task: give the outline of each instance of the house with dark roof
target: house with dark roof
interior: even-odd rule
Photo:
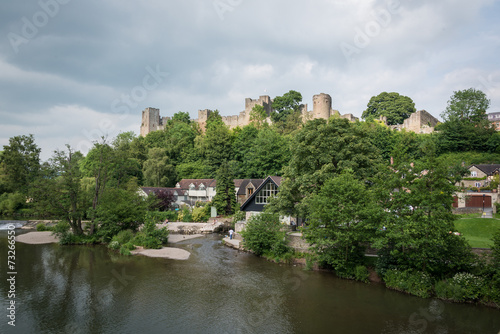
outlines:
[[[237,200],[240,205],[242,204],[251,196],[264,180],[265,179],[236,179],[234,180],[235,184],[235,187],[237,196]]]
[[[211,201],[215,195],[216,179],[182,179],[177,183],[175,188],[185,192],[187,196],[186,204],[193,206],[195,203],[200,201],[203,202]]]
[[[460,185],[465,188],[476,188],[487,187],[493,180],[494,176],[498,174],[500,170],[500,164],[475,164],[468,167],[470,174],[463,178]]]
[[[268,177],[261,182],[261,183],[244,202],[241,206],[239,210],[246,212],[246,221],[253,215],[258,214],[263,211],[265,206],[269,201],[273,197],[277,195],[278,189],[281,184],[282,177],[274,176],[268,176]]]

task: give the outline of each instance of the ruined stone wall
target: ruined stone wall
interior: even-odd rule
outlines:
[[[412,114],[408,119],[404,120],[402,128],[406,129],[407,131],[411,131],[417,133],[432,133],[435,127],[439,121],[425,110],[420,110]]]
[[[332,100],[330,94],[321,93],[313,96],[313,110],[309,112],[307,104],[300,105],[300,110],[303,122],[314,119],[328,119],[332,116],[336,115],[341,118],[345,118],[352,122],[360,120],[352,114],[341,115],[338,110],[332,109]],[[245,98],[245,110],[236,115],[230,116],[222,116],[222,120],[229,128],[242,127],[250,124],[250,115],[253,108],[257,105],[263,106],[268,116],[272,113],[272,100],[268,95],[261,96],[257,99]],[[421,110],[414,113],[401,124],[391,126],[392,129],[400,130],[405,129],[417,133],[432,133],[435,127],[439,121],[425,110]],[[142,113],[141,136],[146,136],[149,132],[163,129],[165,125],[170,118],[166,117],[160,118],[159,109],[153,108],[146,108]],[[198,118],[193,121],[198,123],[201,129],[205,129],[207,120],[212,111],[207,109],[198,111]],[[387,123],[386,118],[381,118],[381,122]],[[269,116],[265,121],[271,123]]]

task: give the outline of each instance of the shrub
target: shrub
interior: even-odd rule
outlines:
[[[207,222],[210,217],[210,208],[208,205],[206,206],[195,207],[192,212],[192,220],[196,222]]]
[[[128,242],[122,246],[130,250],[134,250],[136,248],[131,242]]]
[[[42,223],[40,223],[36,225],[36,231],[49,231],[53,230],[53,228],[46,225]]]
[[[168,243],[168,238],[169,232],[166,227],[159,229],[156,226],[156,221],[154,220],[152,215],[148,212],[146,215],[145,223],[141,231],[137,233],[133,241],[134,244],[140,245],[146,248],[156,249],[161,248],[162,244]]]
[[[118,241],[114,240],[112,241],[108,244],[108,248],[115,250],[120,248],[120,243]]]
[[[123,230],[121,231],[116,235],[112,238],[112,242],[115,241],[119,243],[121,245],[125,244],[131,240],[132,240],[134,236],[134,232],[132,230],[128,229],[129,230]]]
[[[470,301],[478,301],[483,294],[485,286],[485,282],[483,278],[469,273],[457,273],[450,279],[438,282],[435,287],[436,295],[440,298],[461,302]]]
[[[127,256],[131,255],[131,253],[129,249],[124,245],[120,247],[120,251],[119,251],[121,255],[123,255]]]
[[[183,207],[181,211],[178,215],[178,220],[184,222],[192,222],[193,220],[191,212],[189,208],[187,207]]]
[[[369,280],[369,273],[368,269],[365,266],[361,265],[357,265],[355,269],[355,279],[359,281],[366,282],[370,281]]]
[[[285,234],[281,229],[282,226],[277,215],[264,212],[260,214],[252,216],[246,224],[245,230],[240,233],[244,239],[244,247],[254,252],[255,254],[260,256],[266,252],[270,252],[278,255],[286,250],[286,241],[283,241]]]
[[[402,271],[395,269],[390,269],[385,272],[384,279],[386,286],[393,289],[411,294],[423,298],[427,298],[431,296],[433,282],[431,277],[426,273],[417,271],[405,270],[407,271]]]
[[[233,216],[233,220],[231,221],[234,223],[238,223],[236,222],[245,220],[246,216],[246,213],[243,211],[237,210]]]

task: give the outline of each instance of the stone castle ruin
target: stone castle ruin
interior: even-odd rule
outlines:
[[[308,112],[308,104],[299,105],[302,116],[304,122],[314,119],[328,119],[332,116],[336,116],[341,118],[345,118],[352,122],[360,120],[352,114],[341,115],[339,111],[332,109],[332,99],[329,94],[321,93],[313,96],[313,110]],[[253,108],[258,104],[263,107],[268,117],[266,121],[271,124],[270,116],[272,109],[272,100],[269,96],[265,95],[255,99],[245,98],[245,110],[241,111],[238,115],[228,116],[221,116],[224,123],[230,128],[243,127],[250,124],[250,115]],[[424,110],[412,114],[410,118],[406,119],[403,124],[392,126],[391,127],[398,130],[404,129],[418,133],[432,133],[438,120]],[[155,108],[146,108],[142,113],[142,122],[140,130],[140,135],[145,136],[152,131],[163,130],[170,117],[161,117],[159,109]],[[198,119],[192,120],[199,124],[201,129],[204,129],[209,116],[213,111],[207,109],[198,111]],[[385,121],[382,116],[381,121]]]

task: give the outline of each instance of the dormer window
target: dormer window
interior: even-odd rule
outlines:
[[[205,188],[204,184],[200,184],[199,187],[200,190],[204,190]]]
[[[192,182],[189,186],[190,191],[191,190],[195,189],[195,186]]]

